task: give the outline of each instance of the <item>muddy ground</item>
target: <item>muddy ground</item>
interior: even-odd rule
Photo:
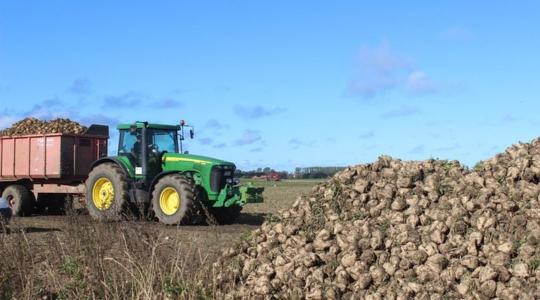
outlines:
[[[239,219],[233,225],[209,226],[202,225],[184,226],[166,226],[156,222],[141,221],[131,222],[122,222],[121,226],[127,226],[136,227],[141,233],[150,234],[160,238],[169,243],[178,245],[179,244],[195,252],[200,252],[208,258],[239,241],[242,236],[260,226],[266,218],[284,208],[288,208],[300,194],[308,193],[318,181],[297,180],[299,181],[286,180],[277,182],[256,181],[256,185],[265,187],[264,198],[266,202],[257,204],[247,204],[243,210]],[[46,240],[62,238],[66,232],[70,233],[75,225],[81,228],[107,227],[108,225],[94,223],[86,213],[81,215],[34,215],[30,217],[22,217],[13,219],[11,227],[14,233],[23,232],[31,245],[37,248],[47,247]]]

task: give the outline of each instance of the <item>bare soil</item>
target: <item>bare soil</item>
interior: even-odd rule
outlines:
[[[259,227],[265,219],[281,210],[290,207],[297,197],[310,191],[313,186],[320,182],[315,180],[284,180],[279,182],[263,181],[254,181],[255,186],[265,186],[264,203],[246,204],[238,220],[232,225],[209,226],[203,225],[181,226],[166,226],[157,222],[146,221],[124,222],[126,224],[131,224],[154,233],[157,232],[165,237],[178,239],[212,250],[217,250],[227,246],[231,246],[243,234]],[[24,231],[29,239],[39,239],[46,238],[52,234],[60,234],[72,225],[74,221],[85,226],[89,226],[94,223],[88,215],[82,214],[67,218],[63,215],[35,215],[28,217],[14,218],[11,227],[13,231]]]

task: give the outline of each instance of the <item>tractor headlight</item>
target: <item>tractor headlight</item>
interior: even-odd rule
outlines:
[[[233,184],[233,179],[231,178],[227,178],[226,181],[227,184]]]

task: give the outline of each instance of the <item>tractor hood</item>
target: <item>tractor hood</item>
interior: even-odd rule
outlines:
[[[209,166],[216,165],[227,165],[234,166],[234,163],[214,158],[203,156],[187,154],[171,153],[165,153],[163,156],[163,162],[166,163],[180,162],[187,163],[191,163],[195,165]]]

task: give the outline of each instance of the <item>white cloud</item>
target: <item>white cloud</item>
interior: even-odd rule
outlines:
[[[289,140],[289,144],[291,145],[293,149],[297,149],[300,147],[310,147],[314,145],[315,143],[315,141],[305,141],[295,137]]]
[[[431,93],[437,91],[436,86],[432,79],[427,76],[425,72],[417,68],[411,59],[404,56],[393,51],[387,43],[373,47],[363,47],[358,58],[358,68],[357,73],[349,83],[347,91],[348,95],[353,95],[360,96],[364,98],[371,98],[392,90],[404,91],[416,94]]]
[[[25,111],[10,111],[4,110],[4,112],[0,112],[0,127],[9,127],[15,122],[28,117],[32,117],[44,120],[48,120],[58,118],[69,118],[80,123],[85,125],[98,124],[113,126],[113,125],[118,123],[118,119],[105,114],[84,114],[75,106],[70,106],[63,101],[57,98],[50,98],[52,99],[45,100]]]
[[[11,116],[5,115],[0,115],[0,129],[6,128],[11,126],[11,125],[19,119],[16,118]]]
[[[133,107],[139,105],[143,99],[147,98],[147,97],[139,93],[132,91],[119,96],[109,96],[105,97],[104,102],[101,108],[109,109],[113,109],[120,108],[124,109],[127,107]]]
[[[198,140],[201,145],[209,145],[213,143],[215,141],[211,138],[202,138],[198,139]]]
[[[435,85],[431,79],[427,76],[425,72],[418,70],[410,73],[405,84],[407,91],[418,94],[435,92],[437,89]]]
[[[241,137],[239,138],[235,141],[235,145],[239,146],[252,144],[262,140],[262,135],[261,137],[260,131],[254,130],[245,130]]]
[[[163,98],[165,99],[156,100],[149,106],[155,109],[166,109],[183,107],[185,104],[181,101],[171,98]]]
[[[388,43],[384,43],[378,46],[372,47],[364,46],[361,50],[359,56],[359,64],[362,69],[370,73],[382,75],[392,75],[401,70],[409,68],[411,64],[410,60],[399,54],[394,52],[390,47]]]
[[[371,131],[368,131],[361,134],[359,136],[360,139],[370,139],[374,137],[375,137],[375,133],[372,129]]]
[[[281,113],[285,111],[285,109],[277,107],[273,108],[266,108],[262,106],[258,105],[254,106],[249,106],[235,105],[234,110],[235,114],[245,119],[249,120],[260,119],[260,118],[270,116]]]
[[[78,78],[73,81],[71,85],[68,89],[69,92],[80,95],[86,95],[91,93],[92,87],[91,81],[85,78]]]
[[[350,82],[348,88],[348,94],[357,95],[367,98],[373,97],[388,90],[395,88],[399,84],[401,73],[405,72],[410,69],[412,64],[410,60],[392,51],[388,43],[384,43],[374,47],[364,46],[360,51],[358,58],[358,72]]]

